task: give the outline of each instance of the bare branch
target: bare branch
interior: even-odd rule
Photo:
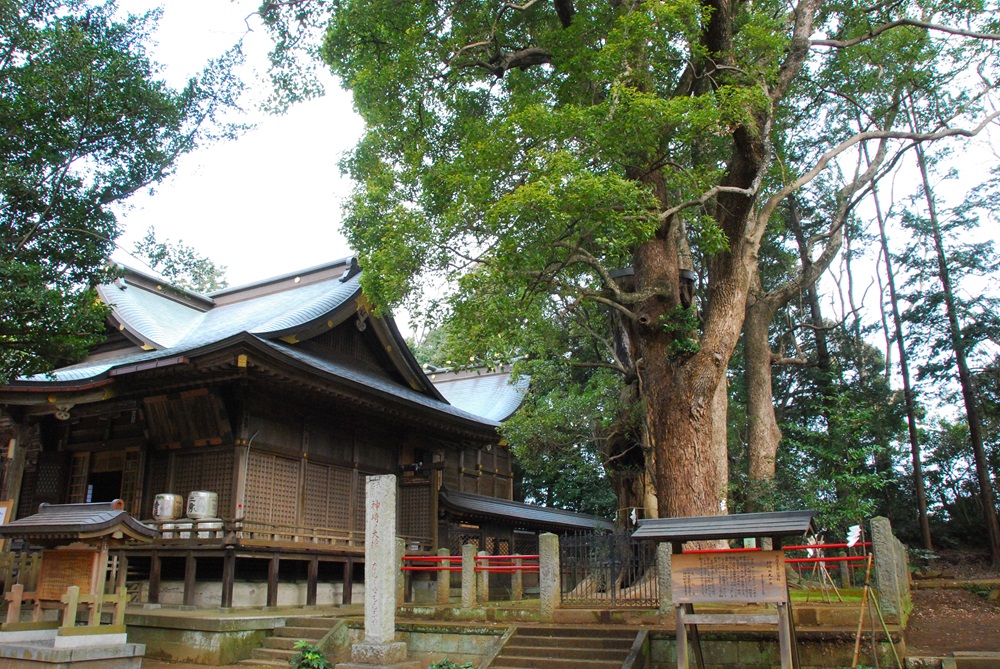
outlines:
[[[974,137],[1000,116],[1000,111],[994,111],[973,129],[957,128],[945,128],[937,131],[924,133],[901,131],[872,131],[858,133],[825,152],[811,169],[770,197],[761,209],[759,220],[767,221],[780,201],[809,182],[821,173],[832,160],[853,146],[861,142],[878,139],[900,139],[920,142],[929,141],[955,136]]]
[[[1000,34],[986,33],[913,19],[899,19],[879,26],[860,36],[847,40],[832,40],[822,39],[810,40],[810,44],[814,46],[826,46],[838,48],[850,47],[871,39],[887,31],[904,26],[916,27],[931,31],[936,31],[949,34],[985,40],[1000,41]]]

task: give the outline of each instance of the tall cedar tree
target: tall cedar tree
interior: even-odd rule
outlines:
[[[778,205],[862,142],[977,132],[990,117],[980,110],[988,75],[939,95],[934,72],[986,62],[994,39],[995,6],[835,3],[822,0],[775,1],[689,0],[646,2],[552,0],[400,3],[388,0],[293,0],[267,3],[260,10],[284,49],[295,45],[297,27],[328,22],[321,55],[352,93],[368,131],[344,166],[360,186],[347,208],[346,231],[366,270],[364,287],[378,306],[395,307],[437,275],[448,280],[447,306],[470,351],[501,359],[514,355],[542,329],[588,304],[600,304],[620,317],[627,356],[608,354],[602,364],[637,383],[647,442],[653,454],[660,516],[714,515],[726,511],[726,368],[741,331],[762,238]],[[940,109],[937,121],[917,133],[889,122],[904,76],[917,96]],[[692,304],[686,271],[702,272],[704,300]]]

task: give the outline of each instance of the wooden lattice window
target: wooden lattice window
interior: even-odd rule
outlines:
[[[267,454],[251,452],[247,476],[247,500],[245,512],[248,520],[287,526],[297,526],[300,461]]]
[[[402,535],[413,537],[427,537],[430,532],[430,485],[426,483],[413,483],[400,486],[399,521],[399,530]]]
[[[341,467],[308,463],[306,469],[304,517],[306,525],[312,527],[324,527],[338,529],[349,529],[352,470]]]
[[[125,504],[126,510],[133,516],[140,517],[141,511],[142,487],[142,479],[141,475],[142,469],[143,455],[141,449],[130,449],[125,452],[121,491],[121,497]]]
[[[87,501],[88,478],[90,462],[90,452],[79,452],[73,454],[70,469],[68,497],[68,503],[83,503]]]
[[[366,487],[363,473],[355,471],[352,486],[356,492],[352,495],[353,505],[351,522],[353,531],[364,533],[365,529],[366,513]]]
[[[159,492],[172,492],[186,497],[193,491],[202,490],[216,492],[219,497],[219,516],[227,516],[232,507],[232,476],[234,459],[232,451],[224,451],[179,453],[175,456],[174,491],[155,491]]]

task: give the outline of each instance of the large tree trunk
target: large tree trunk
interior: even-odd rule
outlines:
[[[769,340],[769,327],[775,313],[771,302],[752,294],[748,300],[744,325],[744,342],[748,456],[748,473],[751,483],[748,500],[750,509],[756,511],[769,510],[766,494],[776,474],[776,457],[781,435],[774,410],[772,383],[772,352]]]
[[[939,278],[943,291],[951,345],[956,360],[969,429],[970,439],[973,450],[988,546],[993,564],[1000,565],[1000,522],[998,522],[996,502],[990,477],[989,463],[985,452],[982,431],[982,423],[975,383],[967,364],[965,344],[960,327],[936,209],[934,197],[922,148],[918,143],[916,150],[923,183],[926,202],[936,250]]]

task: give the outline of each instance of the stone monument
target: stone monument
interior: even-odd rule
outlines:
[[[392,475],[368,476],[366,482],[365,592],[364,607],[365,620],[364,641],[353,645],[351,649],[351,662],[337,664],[336,669],[423,669],[420,661],[407,661],[407,643],[395,641],[396,586],[399,563],[396,536],[396,477]]]

